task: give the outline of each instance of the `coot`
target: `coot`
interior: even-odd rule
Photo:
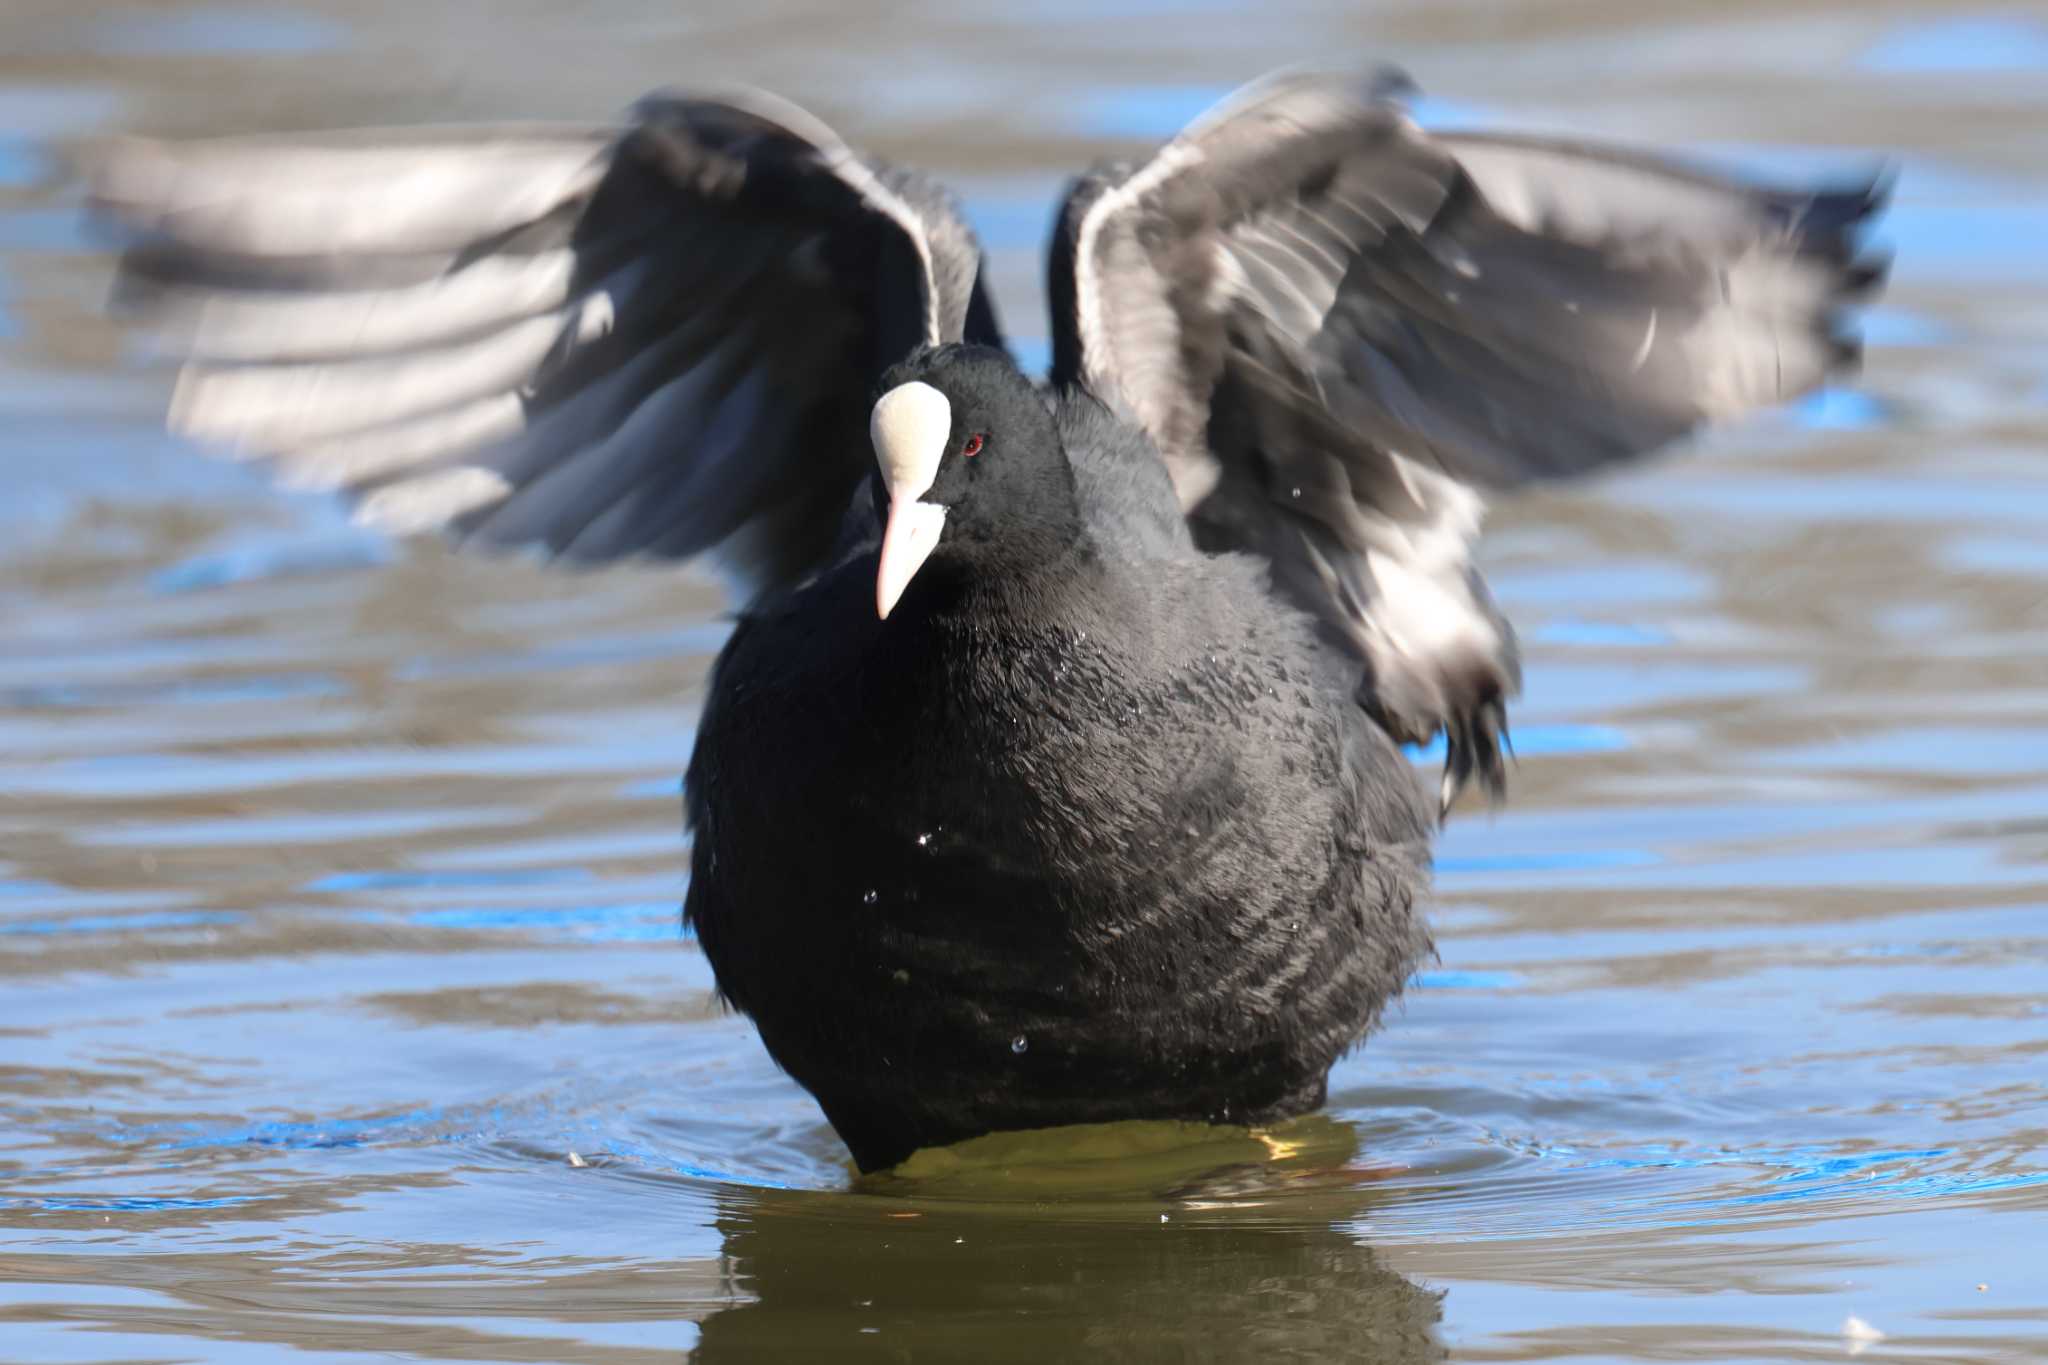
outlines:
[[[686,784],[693,870],[685,909],[728,1001],[754,1018],[771,1055],[815,1096],[863,1169],[989,1130],[1141,1117],[1260,1123],[1320,1105],[1330,1064],[1364,1036],[1431,946],[1422,918],[1433,824],[1469,781],[1499,795],[1517,649],[1470,561],[1487,493],[1648,453],[1700,425],[1810,390],[1856,355],[1847,310],[1883,273],[1859,245],[1879,184],[1772,189],[1609,146],[1483,133],[1423,133],[1402,109],[1405,80],[1388,70],[1361,77],[1289,72],[1244,89],[1140,164],[1098,167],[1069,188],[1050,244],[1051,375],[1036,386],[1006,352],[976,241],[952,199],[924,176],[856,153],[802,111],[764,94],[650,96],[619,126],[112,146],[97,164],[94,202],[133,235],[118,296],[185,354],[173,423],[206,443],[269,457],[288,483],[348,491],[366,521],[400,531],[446,527],[473,545],[539,545],[569,560],[715,554],[745,602],[711,683]],[[1398,748],[1443,733],[1449,756],[1434,800]]]

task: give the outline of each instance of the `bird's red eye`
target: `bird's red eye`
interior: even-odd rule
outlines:
[[[962,456],[972,457],[979,453],[983,447],[985,438],[982,434],[974,434],[969,436],[961,449]]]

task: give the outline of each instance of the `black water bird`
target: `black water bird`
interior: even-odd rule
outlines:
[[[1241,91],[1140,164],[1099,167],[1069,189],[1050,246],[1051,376],[1034,386],[1004,349],[976,241],[950,197],[923,176],[855,153],[809,115],[763,94],[649,97],[620,126],[111,145],[96,163],[95,205],[132,235],[118,296],[186,357],[172,420],[196,439],[271,458],[285,481],[353,494],[363,520],[400,531],[447,527],[473,545],[539,545],[571,561],[714,553],[746,602],[712,680],[686,787],[694,854],[686,911],[727,999],[754,1019],[772,1056],[815,1096],[863,1169],[981,1131],[1141,1116],[1263,1122],[1320,1105],[1333,1060],[1364,1036],[1431,946],[1422,918],[1434,820],[1472,779],[1499,795],[1517,649],[1470,561],[1486,494],[1647,454],[1698,426],[1810,390],[1856,355],[1847,310],[1883,273],[1859,245],[1880,185],[1769,189],[1643,153],[1541,138],[1421,131],[1404,112],[1398,75],[1282,74]],[[1433,801],[1398,748],[1443,733],[1449,758]]]

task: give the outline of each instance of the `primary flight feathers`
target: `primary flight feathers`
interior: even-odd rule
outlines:
[[[717,98],[650,96],[618,128],[507,128],[106,146],[92,171],[95,206],[132,236],[118,296],[184,363],[172,416],[177,429],[231,454],[269,458],[286,483],[349,492],[368,521],[407,531],[444,526],[485,545],[537,544],[578,560],[715,551],[757,592],[814,570],[872,456],[861,439],[879,372],[921,342],[1001,342],[975,239],[949,195],[921,175],[859,155],[794,105],[749,92]],[[1513,640],[1470,564],[1488,492],[1649,453],[1696,427],[1809,391],[1857,355],[1847,307],[1883,274],[1859,243],[1883,182],[1779,190],[1695,170],[1651,154],[1542,138],[1420,131],[1398,103],[1405,82],[1385,71],[1361,77],[1285,74],[1247,87],[1140,164],[1097,169],[1074,184],[1055,226],[1049,280],[1054,385],[1081,385],[1138,423],[1159,449],[1199,544],[1267,556],[1278,588],[1358,653],[1368,676],[1361,695],[1398,739],[1450,730],[1455,777],[1500,782],[1502,706],[1519,681]]]

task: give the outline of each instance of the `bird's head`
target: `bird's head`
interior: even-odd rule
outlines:
[[[1073,522],[1073,480],[1047,403],[1004,351],[984,346],[950,345],[925,350],[886,373],[870,422],[885,518],[877,580],[877,614],[886,619],[927,559],[943,544],[1024,551],[1041,535]]]

